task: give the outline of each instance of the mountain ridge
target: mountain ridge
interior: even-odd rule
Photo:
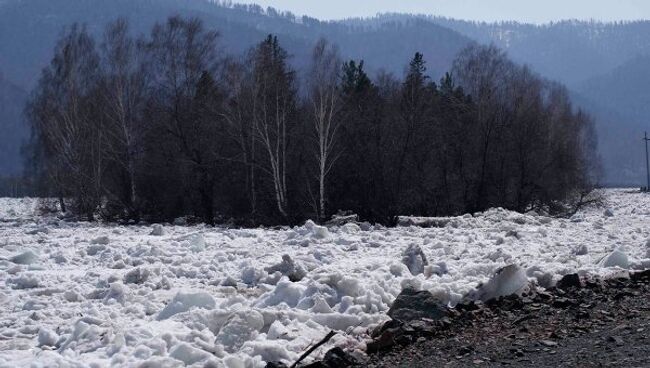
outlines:
[[[643,96],[629,96],[634,100],[627,104],[617,103],[618,94],[610,93],[602,82],[585,89],[585,83],[613,73],[618,68],[630,68],[629,62],[640,54],[650,54],[650,21],[635,21],[614,23],[570,20],[538,25],[515,22],[484,23],[429,16],[388,13],[369,18],[354,18],[338,21],[322,21],[306,16],[299,17],[290,13],[254,5],[242,5],[200,0],[114,0],[109,2],[97,0],[8,0],[0,3],[0,70],[5,70],[8,79],[25,90],[30,90],[38,80],[40,69],[48,63],[54,45],[64,26],[75,22],[86,23],[90,32],[98,39],[105,24],[120,16],[130,19],[134,34],[147,34],[152,25],[171,15],[194,16],[202,19],[207,27],[216,29],[222,34],[221,43],[227,53],[241,55],[271,32],[277,34],[283,46],[293,55],[292,62],[298,71],[304,70],[312,45],[323,35],[338,46],[346,59],[365,59],[368,70],[373,75],[381,69],[401,76],[408,61],[416,51],[424,53],[431,76],[436,80],[449,69],[456,53],[470,43],[492,43],[504,49],[514,61],[528,65],[545,78],[561,82],[577,93],[585,96],[584,102],[575,104],[593,112],[601,138],[632,143],[629,135],[610,136],[612,132],[641,128],[650,113],[638,107],[645,103]],[[616,164],[607,165],[604,183],[613,182],[620,176]],[[614,119],[595,108],[604,100],[608,102],[608,109],[621,118]],[[630,184],[640,182],[644,177],[641,166],[636,174],[628,175]],[[618,152],[602,151],[605,162],[619,156]],[[637,68],[629,73],[645,72]]]

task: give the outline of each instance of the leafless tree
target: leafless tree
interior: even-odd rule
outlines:
[[[295,73],[287,64],[287,52],[279,46],[277,37],[269,35],[253,52],[251,57],[252,73],[251,96],[253,129],[267,160],[268,165],[261,165],[262,170],[271,175],[278,212],[284,217],[288,217],[287,163],[288,156],[289,136],[293,121],[296,105]]]
[[[250,216],[257,217],[257,190],[256,186],[258,169],[256,160],[257,150],[257,139],[253,129],[252,113],[251,109],[253,94],[251,70],[242,63],[234,60],[228,60],[225,65],[223,78],[225,82],[226,89],[229,93],[228,101],[223,112],[223,117],[227,125],[230,138],[236,143],[237,151],[229,160],[243,165],[245,169],[245,184]]]
[[[324,39],[320,39],[313,50],[310,70],[307,83],[309,90],[308,98],[310,107],[311,123],[316,142],[316,152],[318,191],[318,216],[321,221],[325,219],[326,213],[326,181],[334,164],[340,156],[341,151],[337,144],[337,137],[341,122],[339,111],[341,107],[340,84],[340,75],[342,64],[337,48],[329,43]]]
[[[143,147],[142,139],[144,126],[142,116],[146,94],[146,71],[136,41],[130,36],[127,20],[119,19],[107,26],[101,48],[102,54],[102,70],[101,93],[107,125],[106,130],[111,143],[107,148],[107,153],[113,162],[117,163],[126,173],[128,193],[127,197],[116,196],[118,200],[125,200],[124,207],[129,208],[133,217],[138,218],[138,196],[136,172],[139,158]]]
[[[476,122],[477,146],[480,158],[475,169],[478,176],[475,186],[472,212],[485,207],[489,200],[487,189],[491,174],[490,165],[494,157],[494,151],[499,148],[497,144],[497,138],[501,133],[505,123],[504,112],[505,91],[508,87],[509,75],[514,66],[507,58],[503,51],[494,46],[485,47],[477,46],[470,46],[462,51],[454,62],[452,69],[454,75],[458,77],[460,83],[472,97],[476,107]]]
[[[65,208],[63,197],[74,198],[73,207],[89,219],[94,218],[94,213],[101,201],[102,176],[104,167],[103,145],[105,140],[104,129],[98,108],[96,88],[99,59],[95,50],[94,43],[84,27],[75,24],[69,28],[57,45],[50,66],[44,69],[39,84],[28,107],[28,111],[36,138],[44,150],[44,156],[50,177],[58,188],[63,208]]]
[[[221,104],[221,93],[214,76],[222,59],[217,46],[218,32],[206,30],[200,20],[171,17],[165,24],[156,24],[152,32],[151,41],[147,44],[148,60],[152,75],[151,118],[158,121],[160,132],[169,139],[159,142],[169,148],[169,152],[163,154],[167,160],[174,161],[188,191],[197,194],[201,215],[207,223],[214,223],[214,182],[216,174],[215,140],[219,127],[215,122],[216,116],[206,116],[213,114],[216,106]]]

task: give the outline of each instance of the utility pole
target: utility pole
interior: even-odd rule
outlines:
[[[650,138],[648,138],[648,132],[645,132],[645,137],[644,135],[643,139],[645,142],[645,167],[647,178],[647,183],[645,189],[646,193],[650,191],[650,163],[648,160],[648,141],[650,141]]]

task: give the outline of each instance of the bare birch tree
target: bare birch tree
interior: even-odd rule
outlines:
[[[318,216],[321,221],[325,219],[326,213],[326,180],[334,164],[340,155],[336,148],[337,135],[341,122],[339,115],[339,111],[341,107],[341,100],[339,83],[342,64],[337,47],[329,44],[324,38],[317,42],[312,54],[311,65],[308,77],[309,98],[312,127],[316,142],[316,153],[318,189]]]
[[[262,170],[271,175],[278,212],[284,217],[288,216],[287,208],[288,204],[287,193],[287,161],[289,138],[289,133],[296,104],[295,77],[295,72],[290,69],[286,62],[288,56],[286,51],[281,48],[276,37],[270,35],[254,50],[252,59],[253,69],[252,94],[253,128],[256,136],[268,159],[268,165],[261,166]]]
[[[145,68],[142,67],[136,41],[129,36],[129,29],[127,21],[123,19],[119,19],[107,26],[104,37],[104,41],[101,48],[103,60],[103,73],[101,93],[107,124],[107,133],[111,142],[106,153],[126,172],[128,195],[118,200],[125,200],[124,206],[130,210],[132,217],[138,218],[138,196],[136,176],[137,158],[142,148],[142,111],[145,98],[146,86]]]

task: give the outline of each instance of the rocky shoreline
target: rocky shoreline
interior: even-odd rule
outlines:
[[[392,318],[372,332],[372,341],[367,343],[367,359],[351,355],[338,348],[330,350],[323,360],[302,367],[327,368],[356,366],[371,367],[492,366],[518,366],[547,367],[551,366],[584,367],[598,366],[635,367],[650,366],[650,270],[635,272],[622,271],[605,278],[587,277],[574,274],[564,276],[555,287],[547,289],[532,288],[522,293],[491,299],[485,302],[471,301],[450,308],[440,305],[434,296],[428,292],[405,289],[397,298],[388,314]],[[266,367],[284,367],[278,364],[270,364]]]

